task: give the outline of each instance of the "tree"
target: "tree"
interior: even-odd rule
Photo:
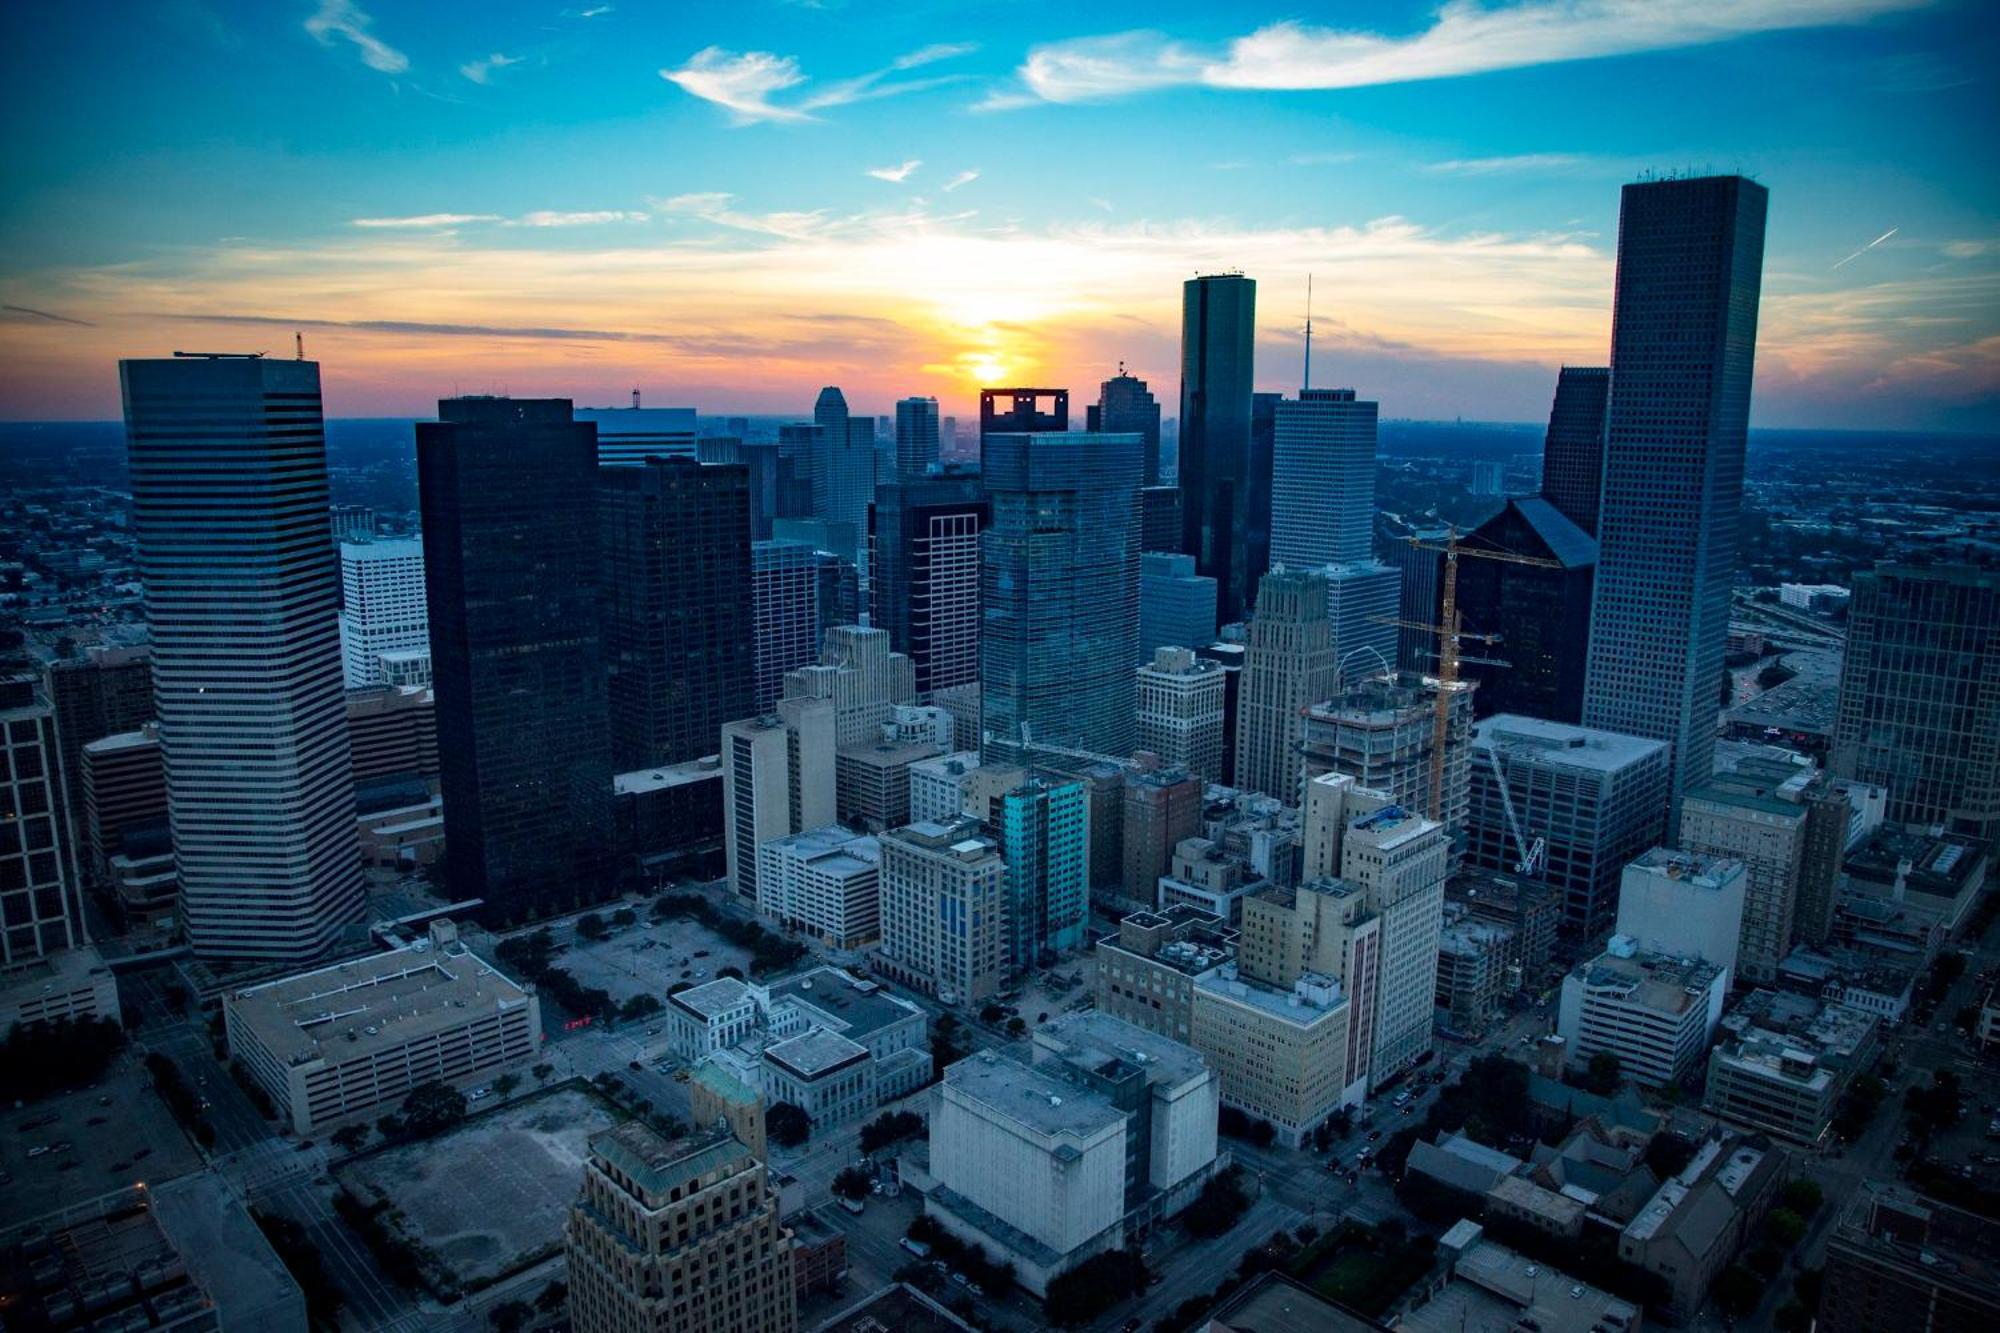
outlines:
[[[1143,1292],[1146,1288],[1150,1274],[1139,1249],[1127,1248],[1097,1254],[1049,1282],[1044,1304],[1046,1317],[1054,1326],[1069,1327],[1093,1321],[1120,1301]]]
[[[636,924],[637,918],[636,914],[630,907],[618,909],[611,917],[611,924],[619,928],[626,928]]]
[[[745,979],[743,971],[733,965],[726,965],[717,971],[717,978]]]
[[[0,1044],[0,1088],[4,1088],[6,1100],[33,1101],[48,1094],[97,1080],[126,1041],[119,1024],[109,1019],[62,1020],[15,1025]]]
[[[567,1284],[557,1279],[548,1283],[536,1297],[534,1303],[535,1309],[543,1313],[551,1313],[563,1307],[567,1299]]]
[[[862,1127],[859,1136],[861,1152],[871,1154],[892,1143],[921,1134],[926,1124],[920,1115],[907,1111],[893,1111],[884,1113]]]
[[[811,1132],[810,1116],[801,1107],[787,1101],[780,1101],[769,1107],[766,1116],[766,1130],[770,1139],[781,1146],[795,1147],[805,1142]]]
[[[1025,1035],[1027,1028],[1026,1021],[1018,1015],[1008,1019],[1006,1026],[1006,1033],[1013,1038],[1018,1039]]]
[[[1753,1271],[1741,1264],[1732,1263],[1718,1274],[1711,1287],[1711,1296],[1724,1311],[1735,1317],[1742,1317],[1755,1308],[1763,1293],[1764,1285]]]
[[[1242,1185],[1242,1168],[1233,1165],[1225,1171],[1213,1177],[1205,1184],[1194,1202],[1182,1215],[1183,1225],[1190,1235],[1200,1239],[1212,1238],[1224,1234],[1234,1226],[1248,1208],[1250,1200]]]
[[[619,1018],[623,1021],[629,1022],[642,1020],[660,1012],[663,1007],[661,1001],[649,994],[642,993],[633,996],[626,1000],[619,1010]]]
[[[404,1133],[411,1137],[422,1138],[434,1135],[463,1119],[467,1109],[467,1102],[463,1093],[448,1084],[433,1081],[418,1085],[407,1096],[401,1106],[401,1117]]]
[[[329,1140],[337,1147],[348,1153],[358,1150],[367,1139],[371,1130],[365,1125],[361,1124],[349,1124],[334,1131]]]
[[[865,1199],[871,1191],[872,1179],[869,1173],[857,1167],[850,1166],[839,1172],[831,1183],[831,1192],[840,1197],[853,1200]]]
[[[1276,1136],[1276,1129],[1268,1119],[1260,1118],[1251,1124],[1248,1138],[1256,1146],[1267,1149],[1274,1143]]]
[[[489,1315],[490,1322],[501,1333],[518,1333],[533,1316],[534,1310],[527,1303],[517,1300],[509,1300],[493,1308]]]
[[[501,1074],[495,1081],[494,1086],[495,1093],[503,1099],[511,1095],[521,1082],[519,1076],[512,1073]]]
[[[1005,1009],[998,1003],[990,1001],[983,1005],[979,1012],[979,1020],[990,1025],[1002,1022],[1007,1015]]]
[[[1783,1267],[1784,1257],[1783,1252],[1771,1244],[1767,1243],[1759,1246],[1749,1253],[1745,1261],[1752,1270],[1762,1279],[1767,1282],[1776,1277]]]
[[[1805,1236],[1806,1226],[1804,1218],[1786,1206],[1771,1210],[1765,1220],[1765,1228],[1773,1243],[1783,1249],[1791,1249]]]
[[[535,1064],[531,1069],[530,1073],[538,1083],[545,1083],[554,1071],[554,1065],[545,1062]]]
[[[1803,1304],[1796,1300],[1790,1300],[1779,1306],[1774,1315],[1774,1326],[1782,1333],[1807,1333],[1813,1322],[1811,1313]]]
[[[1598,1051],[1590,1056],[1586,1070],[1585,1081],[1587,1090],[1600,1095],[1609,1096],[1617,1091],[1622,1081],[1622,1062],[1616,1054],[1609,1051]]]
[[[1693,1158],[1696,1146],[1680,1134],[1669,1132],[1660,1132],[1647,1143],[1644,1159],[1646,1165],[1662,1181],[1679,1174]]]
[[[587,941],[596,941],[604,939],[608,934],[608,927],[603,917],[594,912],[585,914],[578,919],[575,929],[578,938]]]

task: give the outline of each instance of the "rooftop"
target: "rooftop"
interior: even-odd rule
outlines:
[[[815,1326],[811,1333],[916,1333],[971,1333],[972,1327],[918,1290],[905,1284],[897,1283],[876,1292]]]
[[[1104,1099],[1081,1089],[1070,1081],[992,1051],[983,1051],[949,1066],[945,1072],[945,1086],[999,1115],[1023,1126],[1039,1137],[1089,1139],[1106,1128],[1122,1125],[1126,1115]]]
[[[614,793],[618,795],[642,794],[709,780],[721,781],[722,769],[719,756],[707,756],[679,764],[650,769],[642,769],[615,775],[613,779]]]
[[[1625,957],[1608,951],[1578,966],[1575,973],[1591,991],[1615,991],[1628,1003],[1673,1016],[1704,1007],[1706,994],[1722,974],[1720,968],[1703,960],[1674,958],[1662,955],[1637,953]]]
[[[1663,877],[1671,880],[1682,881],[1699,888],[1718,891],[1745,873],[1744,863],[1732,858],[1655,846],[1626,865],[1623,874],[1627,876]]]
[[[801,1078],[814,1079],[869,1059],[869,1049],[843,1036],[824,1028],[815,1027],[799,1035],[767,1045],[763,1053],[766,1060],[778,1065]]]
[[[343,1062],[480,1019],[483,1015],[527,1003],[527,991],[457,942],[438,949],[425,939],[401,949],[343,962],[234,992],[228,999],[233,1030],[247,1030],[278,1059],[296,1065],[322,1059]]]
[[[1107,1063],[1118,1062],[1144,1069],[1150,1083],[1182,1084],[1207,1074],[1208,1066],[1203,1056],[1191,1047],[1106,1014],[1088,1011],[1060,1016],[1036,1029],[1032,1041],[1038,1057],[1043,1052],[1066,1063],[1101,1071]]]
[[[765,988],[772,1006],[790,1000],[818,1011],[845,1035],[858,1039],[923,1013],[916,1006],[883,990],[877,983],[853,977],[834,967],[820,967],[771,983]]]
[[[1289,990],[1280,990],[1255,982],[1241,979],[1233,962],[1213,972],[1196,977],[1196,989],[1239,1004],[1244,1004],[1295,1025],[1309,1026],[1344,1008],[1349,1001],[1336,980],[1314,973],[1302,973],[1298,984]]]
[[[589,1139],[589,1153],[637,1183],[647,1194],[663,1194],[692,1177],[712,1172],[737,1161],[746,1169],[756,1162],[727,1129],[703,1130],[669,1140],[639,1121],[628,1121]]]
[[[1630,1328],[1639,1322],[1639,1309],[1548,1264],[1532,1260],[1486,1238],[1476,1225],[1462,1222],[1445,1237],[1440,1253],[1457,1250],[1450,1280],[1428,1300],[1406,1313],[1397,1326],[1412,1333],[1464,1333],[1471,1329],[1507,1329],[1530,1326],[1542,1333],[1587,1333],[1591,1330]]]
[[[763,842],[759,848],[760,857],[767,851],[810,866],[817,873],[838,878],[846,878],[875,872],[879,865],[879,842],[875,836],[856,833],[837,825],[831,825]]]
[[[669,995],[668,1001],[704,1021],[714,1018],[753,1002],[748,984],[737,978],[718,978],[712,981]]]
[[[1497,714],[1474,725],[1474,748],[1499,750],[1503,758],[1607,773],[1618,771],[1656,756],[1664,757],[1668,748],[1665,742],[1518,715]]]
[[[1210,1333],[1367,1333],[1387,1327],[1341,1307],[1294,1280],[1278,1272],[1264,1272],[1215,1310],[1204,1327]]]

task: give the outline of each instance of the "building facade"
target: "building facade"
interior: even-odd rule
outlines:
[[[61,770],[54,708],[40,694],[31,675],[0,680],[0,804],[8,831],[0,846],[0,971],[8,971],[86,942],[73,860],[66,852],[71,834]]]
[[[1541,497],[1586,535],[1596,539],[1604,457],[1606,415],[1610,393],[1609,367],[1563,367],[1560,371],[1545,438],[1542,466]]]
[[[1477,708],[1481,716],[1507,712],[1571,724],[1581,722],[1590,615],[1598,544],[1545,498],[1515,498],[1465,540],[1468,547],[1498,550],[1554,562],[1555,568],[1473,558],[1459,563],[1456,601],[1463,625],[1469,630],[1500,636],[1493,654],[1475,652],[1464,666],[1465,677],[1478,682]]]
[[[782,700],[776,713],[724,724],[720,739],[723,786],[724,843],[727,878],[737,895],[758,902],[758,850],[765,842],[836,823],[836,763],[833,704],[823,699]]]
[[[1184,282],[1179,425],[1178,478],[1183,500],[1181,551],[1195,557],[1199,574],[1216,579],[1219,621],[1228,624],[1245,618],[1263,569],[1253,568],[1249,548],[1251,517],[1251,423],[1256,283],[1242,275],[1220,274],[1196,277]]]
[[[879,853],[877,839],[833,825],[767,841],[758,846],[757,910],[773,917],[788,928],[806,931],[833,949],[858,949],[879,940],[881,932]]]
[[[975,685],[979,679],[980,581],[980,534],[987,525],[990,509],[977,471],[953,467],[925,478],[899,477],[893,485],[878,486],[870,513],[871,624],[888,632],[892,648],[911,657],[919,697],[928,698],[933,691]]]
[[[1101,383],[1099,401],[1086,408],[1086,429],[1096,432],[1138,434],[1142,439],[1141,488],[1153,488],[1159,486],[1161,473],[1160,442],[1161,408],[1145,381],[1125,373],[1122,366],[1118,375]],[[1160,547],[1148,545],[1145,550],[1172,550],[1172,546]]]
[[[1374,537],[1378,404],[1357,399],[1353,389],[1302,389],[1298,398],[1275,404],[1271,495],[1271,560],[1296,567],[1372,560]]]
[[[1159,647],[1201,648],[1214,641],[1216,630],[1216,581],[1196,574],[1192,556],[1146,549],[1140,559],[1140,616],[1139,659],[1143,664]]]
[[[1008,962],[1007,904],[1004,889],[1005,867],[995,842],[981,833],[978,822],[955,814],[948,819],[922,821],[885,833],[880,839],[882,943],[872,965],[895,980],[951,1003],[982,1003],[1000,990]]]
[[[1325,577],[1315,571],[1280,567],[1264,575],[1259,584],[1255,618],[1249,623],[1239,701],[1234,785],[1297,805],[1304,766],[1301,754],[1306,709],[1334,693],[1335,657],[1327,609]]]
[[[345,687],[352,690],[385,683],[383,654],[419,652],[428,658],[429,638],[421,541],[416,537],[339,543],[342,594],[339,621]]]
[[[1227,769],[1222,758],[1226,683],[1222,667],[1183,648],[1163,647],[1155,651],[1151,663],[1138,669],[1136,680],[1137,710],[1137,744],[1140,750],[1153,753],[1170,765],[1188,770],[1206,781],[1221,781]]]

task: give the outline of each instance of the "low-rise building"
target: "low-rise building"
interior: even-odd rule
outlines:
[[[1133,912],[1121,920],[1118,935],[1102,938],[1095,947],[1094,998],[1097,1010],[1182,1042],[1192,1041],[1195,984],[1234,959],[1237,935],[1210,914],[1188,906],[1175,906],[1156,912]]]
[[[855,949],[881,938],[879,847],[876,837],[833,825],[767,841],[758,847],[757,889],[759,909],[789,927],[804,930],[834,948]]]
[[[1843,939],[1839,907],[1866,902],[1894,906],[1924,928],[1928,951],[1960,929],[1985,885],[1992,856],[1992,844],[1966,835],[1885,826],[1848,856],[1842,867],[1834,932],[1840,943],[1852,943],[1852,927]]]
[[[329,1124],[395,1106],[418,1084],[438,1081],[464,1088],[530,1063],[539,1054],[542,1037],[538,998],[465,947],[450,920],[433,921],[427,938],[404,948],[340,963],[224,994],[223,1010],[230,1053],[272,1100],[293,1132],[306,1136]]]
[[[709,755],[679,764],[638,770],[616,775],[613,780],[613,821],[620,858],[646,882],[655,883],[683,868],[694,869],[708,879],[719,873],[722,865],[723,817],[723,770],[720,755]]]
[[[1900,1024],[1910,1007],[1917,979],[1922,970],[1919,959],[1840,947],[1813,949],[1801,946],[1793,950],[1780,966],[1778,981],[1782,988],[1867,1012],[1889,1025]]]
[[[1897,1186],[1870,1183],[1853,1200],[1827,1242],[1820,1326],[1829,1333],[1870,1333],[1880,1329],[1920,1327],[1936,1330],[1982,1330],[2000,1327],[2000,1222],[1918,1195]]]
[[[911,802],[912,770],[917,763],[939,756],[943,747],[926,740],[878,740],[841,746],[836,755],[836,801],[838,818],[856,828],[876,833],[909,823],[913,817]]]
[[[57,951],[22,964],[0,976],[0,1034],[10,1031],[14,1026],[47,1022],[121,1019],[115,976],[93,946]]]
[[[1661,1314],[1671,1322],[1684,1323],[1698,1310],[1717,1274],[1732,1261],[1745,1239],[1767,1211],[1787,1171],[1788,1157],[1764,1138],[1725,1134],[1703,1140],[1684,1170],[1666,1181],[1619,1235],[1618,1257],[1663,1278],[1670,1294]]]
[[[1181,906],[1197,909],[1233,925],[1241,923],[1241,901],[1270,887],[1270,882],[1256,872],[1245,860],[1228,852],[1223,846],[1206,836],[1185,838],[1174,849],[1171,872],[1159,878],[1157,905],[1163,909]]]
[[[1562,982],[1558,1027],[1570,1068],[1584,1069],[1593,1055],[1605,1051],[1617,1057],[1625,1075],[1651,1087],[1676,1083],[1705,1052],[1720,1020],[1727,993],[1727,972],[1710,962],[1641,952],[1627,936],[1613,936],[1607,951],[1573,969]]]
[[[1746,997],[1721,1021],[1722,1037],[1709,1056],[1704,1107],[1735,1124],[1802,1144],[1817,1145],[1825,1138],[1834,1113],[1856,1075],[1874,1060],[1878,1019],[1863,1010],[1783,992],[1759,990]]]
[[[1394,1323],[1403,1333],[1464,1333],[1471,1329],[1533,1330],[1537,1333],[1638,1333],[1643,1319],[1641,1309],[1542,1261],[1528,1258],[1487,1237],[1479,1224],[1460,1219],[1438,1242],[1442,1272],[1424,1287]]]
[[[824,1209],[794,1212],[783,1218],[789,1234],[796,1299],[801,1302],[818,1291],[837,1291],[847,1275],[846,1232],[831,1219]]]
[[[909,823],[949,823],[958,818],[965,809],[966,777],[980,767],[979,751],[969,750],[922,759],[909,767]]]
[[[759,1014],[748,985],[737,978],[720,978],[667,996],[666,1023],[669,1046],[685,1061],[697,1061],[745,1039],[754,1029]]]

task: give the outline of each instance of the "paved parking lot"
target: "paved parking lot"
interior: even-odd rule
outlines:
[[[0,1184],[6,1222],[23,1222],[142,1181],[161,1182],[202,1168],[202,1160],[152,1089],[129,1049],[95,1086],[44,1100],[0,1114],[0,1171],[13,1178]],[[39,1146],[51,1151],[29,1156]]]
[[[695,984],[714,979],[721,968],[732,965],[748,977],[749,952],[733,945],[691,919],[654,923],[647,918],[644,907],[639,907],[639,922],[595,943],[577,938],[572,917],[551,925],[551,934],[567,947],[554,964],[570,972],[582,986],[602,988],[621,1002],[643,992],[663,1001],[669,986],[682,980]],[[607,920],[616,908],[599,910]]]

